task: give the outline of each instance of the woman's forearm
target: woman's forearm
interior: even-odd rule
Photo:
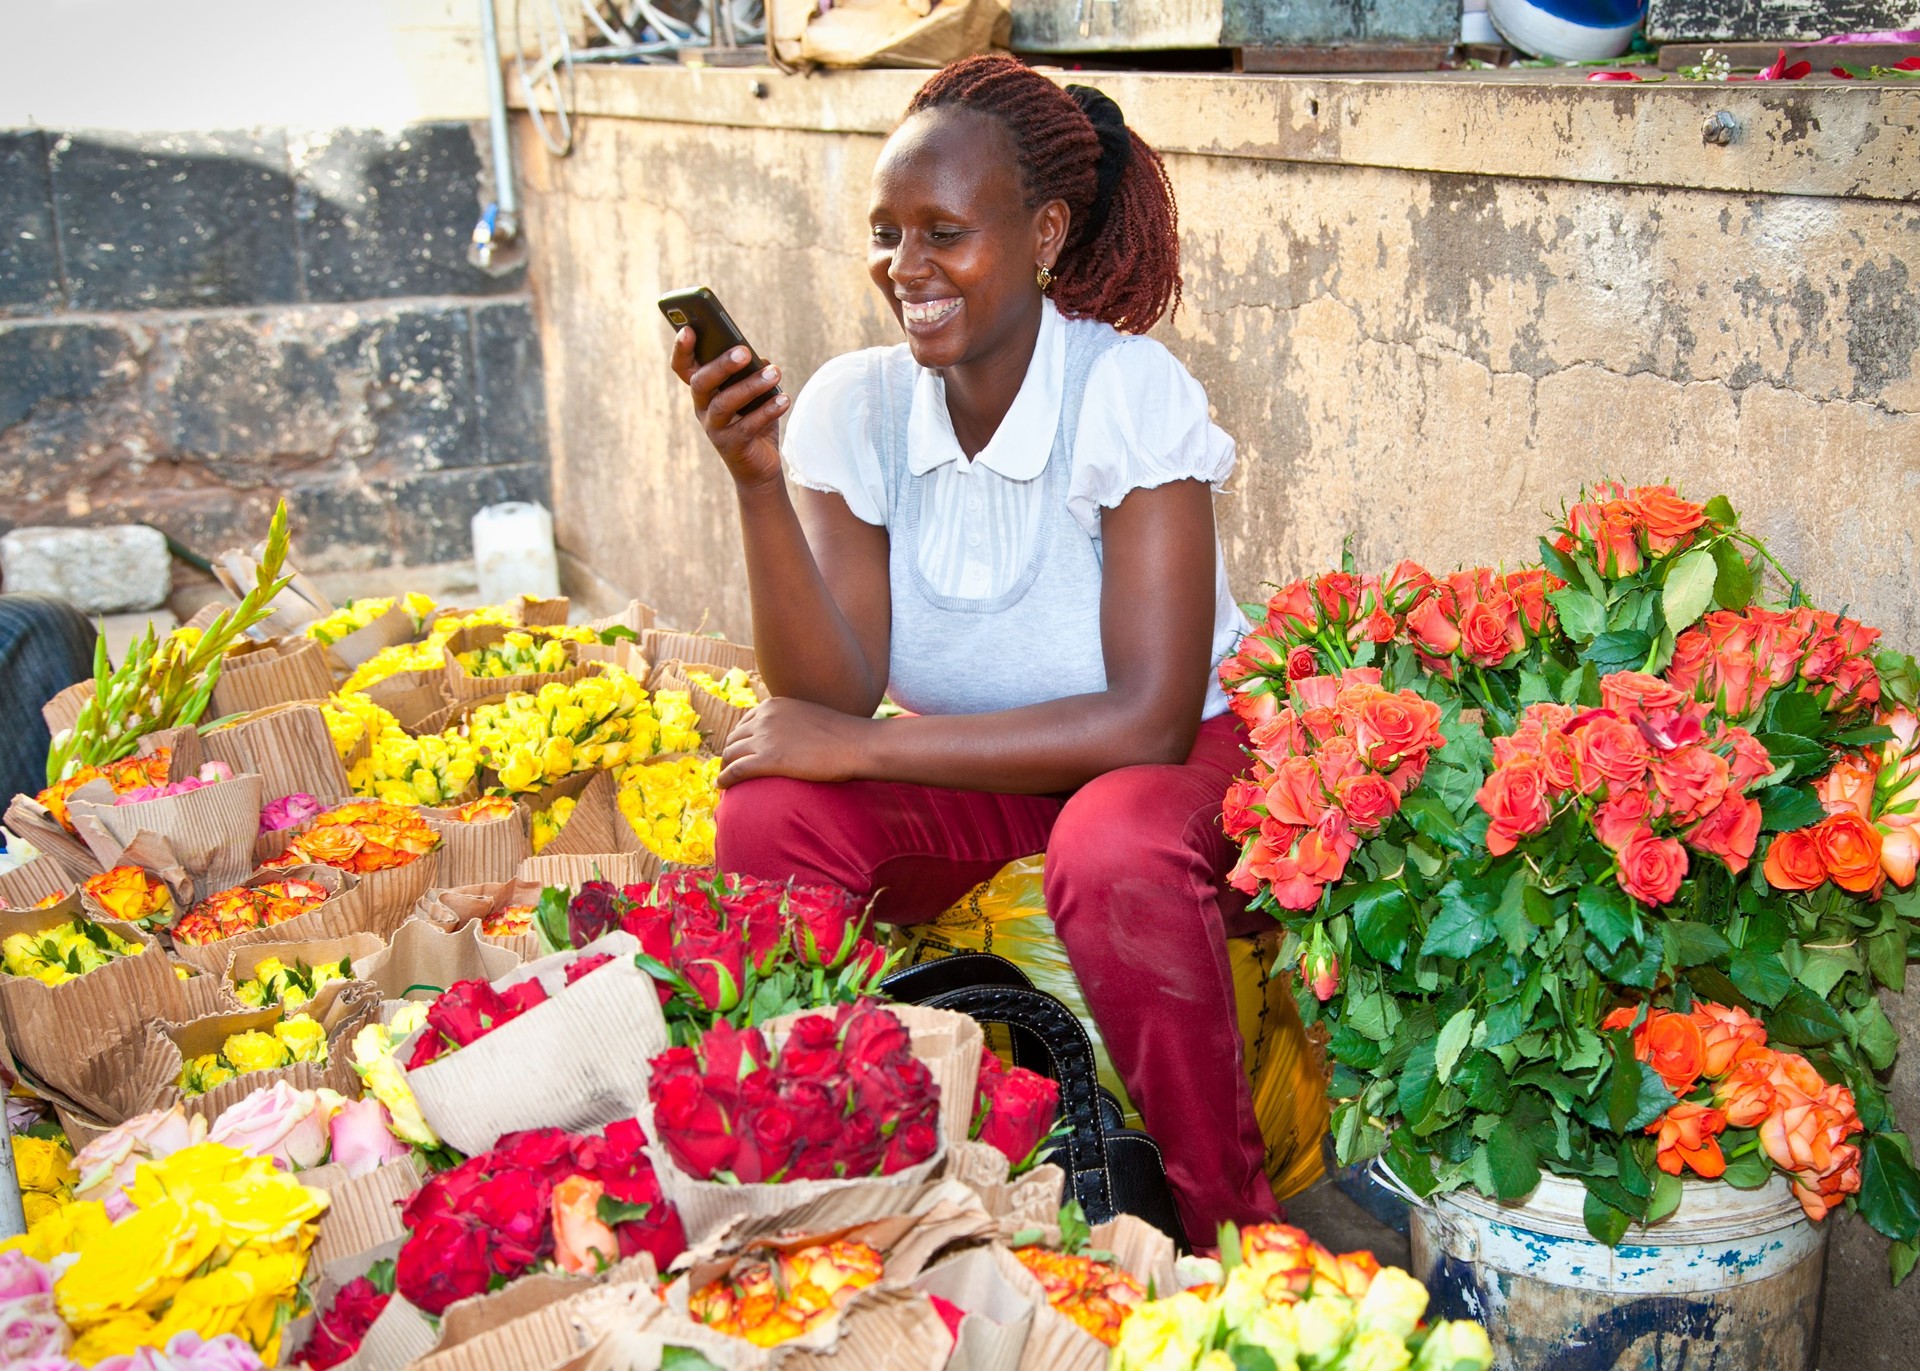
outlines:
[[[1146,708],[1111,690],[992,713],[847,721],[857,778],[1006,793],[1047,794],[1072,790],[1099,775],[1124,766],[1186,761],[1199,723],[1198,700],[1191,709]]]
[[[753,485],[739,484],[737,489],[752,610],[753,640],[759,671],[773,694],[807,700],[854,716],[870,716],[884,695],[885,681],[874,681],[874,671],[853,628],[830,591],[782,480]]]

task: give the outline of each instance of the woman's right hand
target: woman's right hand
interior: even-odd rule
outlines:
[[[709,439],[738,484],[757,485],[781,481],[781,461],[777,437],[777,423],[790,407],[790,396],[777,395],[748,415],[740,411],[778,385],[778,369],[770,365],[730,386],[725,382],[753,360],[746,348],[738,348],[703,366],[695,366],[695,331],[688,326],[677,333],[672,356],[673,370],[690,388],[697,415]]]

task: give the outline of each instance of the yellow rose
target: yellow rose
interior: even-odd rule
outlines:
[[[1442,1320],[1429,1329],[1413,1364],[1415,1371],[1486,1371],[1492,1365],[1493,1353],[1487,1333],[1480,1324],[1461,1320]]]
[[[60,1193],[43,1193],[24,1190],[21,1197],[25,1222],[30,1230],[47,1219],[57,1215],[66,1201]]]
[[[27,1234],[0,1242],[0,1251],[18,1250],[40,1262],[49,1263],[56,1257],[79,1249],[107,1232],[113,1226],[102,1203],[93,1201],[72,1201],[60,1205],[31,1224]]]
[[[1377,1329],[1401,1340],[1411,1337],[1428,1303],[1428,1293],[1424,1286],[1401,1269],[1386,1266],[1376,1274],[1362,1299],[1355,1316],[1356,1325],[1362,1330]]]
[[[60,1142],[48,1139],[17,1135],[11,1139],[15,1167],[19,1186],[22,1191],[49,1194],[77,1183],[78,1177],[72,1165],[72,1153]]]
[[[1340,1364],[1344,1371],[1403,1371],[1410,1365],[1411,1358],[1402,1338],[1380,1329],[1367,1329],[1358,1332],[1343,1354]]]
[[[1189,1371],[1200,1357],[1214,1313],[1206,1301],[1188,1291],[1138,1306],[1125,1320],[1110,1359],[1111,1371]]]
[[[67,1355],[82,1366],[90,1366],[110,1357],[131,1355],[141,1347],[157,1346],[153,1319],[145,1312],[128,1311],[96,1324],[79,1335]]]
[[[325,1064],[327,1058],[326,1032],[323,1026],[307,1015],[294,1015],[274,1026],[274,1034],[290,1052],[293,1060]]]
[[[288,1173],[274,1171],[264,1175],[243,1176],[200,1191],[195,1205],[210,1217],[221,1238],[229,1245],[286,1244],[295,1250],[304,1251],[312,1235],[302,1233],[302,1226],[316,1219],[329,1205],[327,1192],[302,1185]]]
[[[258,1029],[228,1036],[220,1054],[239,1075],[288,1066],[294,1059],[288,1044],[284,1043],[276,1034]]]
[[[219,1228],[201,1222],[199,1216],[175,1199],[167,1198],[133,1212],[113,1226],[110,1234],[87,1243],[56,1284],[56,1299],[61,1315],[76,1329],[103,1321],[118,1313],[145,1307],[152,1297],[180,1279],[212,1255],[220,1240]]]
[[[356,1035],[353,1045],[353,1061],[356,1072],[362,1077],[367,1089],[389,1112],[393,1134],[408,1143],[423,1147],[438,1147],[440,1140],[423,1115],[393,1056],[395,1042],[416,1030],[424,1021],[426,1005],[411,1002],[396,1013],[391,1028],[378,1024],[368,1025]]]
[[[1354,1304],[1343,1297],[1316,1295],[1293,1306],[1300,1359],[1324,1361],[1332,1357],[1344,1343],[1353,1326]]]

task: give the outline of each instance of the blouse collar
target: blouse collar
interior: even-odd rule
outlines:
[[[1051,454],[1061,411],[1067,332],[1052,300],[1043,300],[1040,330],[1026,376],[1004,420],[974,460],[1009,480],[1028,481],[1040,476]],[[919,368],[908,425],[908,469],[914,476],[923,476],[941,466],[955,462],[963,471],[969,466],[953,429],[941,376],[931,369]]]

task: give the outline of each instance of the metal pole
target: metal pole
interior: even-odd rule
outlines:
[[[509,218],[510,228],[517,227],[518,202],[513,169],[504,81],[494,0],[479,0],[482,26],[483,56],[486,72],[492,154],[496,187],[496,200],[501,218]]]
[[[26,1226],[21,1193],[16,1172],[10,1131],[4,1125],[4,1105],[0,1105],[0,1137],[5,1144],[0,1150],[0,1241],[25,1234]]]

